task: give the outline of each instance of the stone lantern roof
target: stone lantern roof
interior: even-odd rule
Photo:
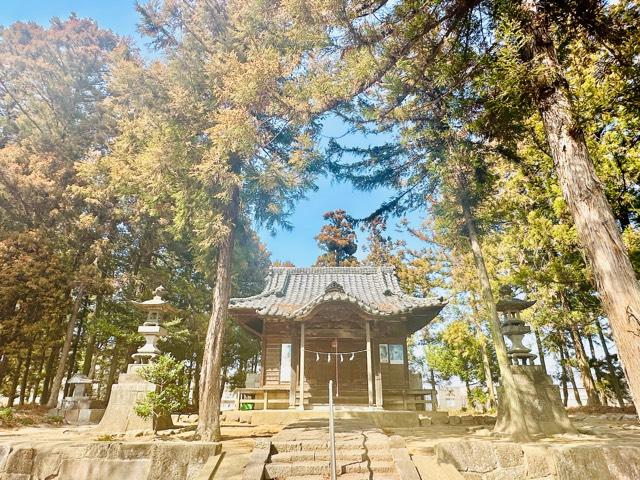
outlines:
[[[134,301],[130,302],[134,307],[142,311],[149,312],[156,312],[164,314],[176,314],[180,311],[162,298],[166,295],[166,289],[162,286],[158,286],[153,293],[154,295],[152,299],[140,302]]]

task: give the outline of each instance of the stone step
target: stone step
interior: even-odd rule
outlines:
[[[355,463],[345,464],[338,470],[347,473],[365,473],[369,472],[380,473],[395,473],[396,471],[395,464],[391,461],[377,461],[373,462],[363,461]]]
[[[330,465],[328,461],[305,461],[307,462],[285,463],[267,463],[265,466],[265,479],[271,480],[274,479],[288,479],[293,476],[316,475],[326,475],[330,473]]]
[[[282,441],[273,441],[272,448],[277,453],[296,451],[303,451],[326,450],[330,447],[328,440],[321,439],[317,440]],[[336,442],[336,450],[354,450],[366,448],[367,451],[387,450],[390,448],[388,441],[384,440],[365,441],[361,440],[348,440]]]
[[[370,473],[348,473],[344,474],[339,474],[337,478],[340,480],[401,480],[400,476],[396,474],[373,474],[371,477]],[[304,475],[302,476],[294,476],[286,477],[286,480],[327,480],[328,477],[325,475]]]
[[[314,451],[290,451],[271,455],[270,459],[272,463],[286,463],[310,461],[330,461],[330,452],[327,450],[316,450]],[[364,450],[360,451],[342,450],[336,450],[336,456],[338,460],[351,461],[356,462],[363,461],[365,458]]]
[[[287,479],[292,476],[297,475],[326,475],[330,473],[330,461],[300,461],[289,463],[274,462],[265,465],[266,479],[278,479],[282,478]],[[364,461],[357,462],[339,461],[337,470],[343,474],[359,473],[392,474],[396,472],[395,466],[393,462],[378,461],[374,462]]]

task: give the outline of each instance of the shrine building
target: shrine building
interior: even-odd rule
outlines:
[[[424,400],[433,390],[423,388],[421,382],[412,378],[408,365],[407,338],[427,325],[445,307],[441,300],[414,297],[403,292],[392,267],[321,267],[305,268],[271,267],[264,292],[251,297],[230,299],[230,315],[244,328],[261,339],[261,368],[258,383],[238,390],[237,406],[261,409],[297,408],[301,410],[319,408],[328,404],[328,382],[333,379],[335,404],[370,409],[407,410],[423,410],[431,400]]]

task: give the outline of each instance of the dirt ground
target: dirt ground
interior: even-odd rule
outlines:
[[[590,445],[594,446],[633,445],[640,446],[640,425],[637,421],[625,420],[614,420],[597,416],[586,416],[582,415],[578,418],[571,418],[578,431],[576,434],[568,434],[556,435],[539,439],[539,444],[558,445]],[[479,440],[486,439],[498,441],[502,438],[491,435],[490,429],[475,427],[470,427],[459,425],[433,425],[415,428],[384,428],[385,433],[399,435],[404,438],[408,449],[411,455],[427,455],[431,454],[436,443],[445,440],[453,440],[474,439]]]
[[[134,434],[105,436],[95,431],[95,426],[49,425],[48,424],[0,428],[0,443],[83,441],[162,442],[166,441],[187,442],[193,439],[195,425],[182,424],[171,430],[154,435],[149,432],[139,432]],[[625,419],[613,419],[604,415],[579,415],[572,419],[578,430],[577,434],[565,434],[539,439],[540,444],[559,445],[591,445],[595,446],[632,445],[640,446],[640,425],[637,420]],[[224,455],[216,477],[228,480],[241,480],[243,471],[257,438],[270,437],[283,429],[283,425],[251,425],[240,423],[224,423],[222,427],[222,446]],[[486,439],[501,441],[486,428],[479,426],[449,425],[433,425],[424,427],[402,428],[384,428],[385,433],[404,437],[410,455],[432,455],[435,444],[443,440]]]

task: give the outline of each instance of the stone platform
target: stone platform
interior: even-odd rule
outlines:
[[[20,441],[0,444],[0,478],[4,480],[156,480],[200,480],[212,462],[218,460],[221,454],[221,444],[210,442],[81,442],[76,441],[42,442]],[[212,476],[206,475],[207,480]]]
[[[222,421],[247,423],[253,425],[286,425],[301,421],[314,420],[328,420],[328,412],[324,411],[274,410],[254,410],[252,411],[227,411],[222,413]],[[337,410],[333,417],[338,420],[357,420],[380,428],[391,427],[415,427],[420,426],[421,416],[431,416],[436,415],[447,416],[446,412],[387,411],[379,410],[367,411],[359,410]]]

